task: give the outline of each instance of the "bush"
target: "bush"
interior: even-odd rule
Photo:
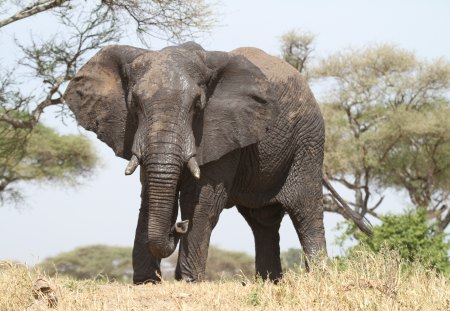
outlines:
[[[409,262],[421,262],[426,268],[431,268],[450,276],[450,261],[448,255],[450,248],[450,244],[446,239],[446,234],[436,230],[434,225],[429,223],[426,213],[423,209],[416,211],[409,211],[400,215],[388,215],[381,217],[382,224],[374,227],[374,233],[373,237],[369,237],[359,232],[353,224],[347,224],[347,228],[341,240],[342,241],[351,238],[359,243],[348,250],[348,255],[352,255],[357,249],[366,248],[377,253],[385,249],[397,251],[403,259]]]

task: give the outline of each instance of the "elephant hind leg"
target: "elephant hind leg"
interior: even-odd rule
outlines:
[[[265,207],[254,209],[247,208],[242,206],[237,206],[238,210],[243,216],[253,231],[255,242],[255,261],[256,275],[261,276],[264,280],[269,279],[276,282],[282,277],[282,271],[280,259],[280,250],[279,243],[280,239],[279,232],[280,224],[285,212],[279,204],[276,204]]]
[[[322,160],[319,158],[312,158],[305,154],[300,154],[296,158],[283,187],[277,198],[289,215],[292,221],[306,256],[306,266],[309,270],[308,262],[318,257],[326,256],[326,245],[323,218],[322,172]]]

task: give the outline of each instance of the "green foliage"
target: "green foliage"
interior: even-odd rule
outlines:
[[[384,140],[377,139],[379,131],[392,132],[393,136],[397,133],[390,130],[390,122],[392,116],[396,116],[395,124],[408,122],[410,116],[404,114],[405,111],[413,113],[412,109],[432,107],[438,109],[442,108],[443,95],[450,80],[450,67],[448,63],[442,64],[442,73],[429,76],[427,70],[418,70],[427,64],[419,63],[411,53],[389,46],[381,46],[363,50],[351,51],[334,55],[323,61],[315,71],[315,75],[324,78],[331,79],[333,83],[333,88],[322,102],[329,130],[327,151],[328,159],[326,163],[328,171],[334,174],[345,174],[357,170],[364,164],[374,167],[380,166],[381,157],[389,146],[387,141],[381,146],[370,144],[375,140],[379,142]],[[423,128],[428,126],[426,117],[419,120],[415,119],[415,125]],[[434,90],[433,80],[437,78],[443,80],[439,85],[440,89]],[[398,112],[397,107],[403,108]],[[367,150],[363,153],[364,145]],[[436,68],[436,63],[431,66]]]
[[[41,263],[39,267],[51,276],[58,274],[67,275],[79,280],[105,278],[112,280],[127,282],[131,282],[132,278],[131,247],[118,247],[99,245],[92,245],[94,246],[81,247],[69,252],[59,254],[57,256],[48,258]]]
[[[261,294],[264,283],[260,282],[252,289],[248,295],[247,299],[247,303],[252,306],[260,306],[261,304]]]
[[[430,206],[446,199],[446,194],[450,189],[450,121],[450,106],[446,104],[440,105],[437,103],[424,109],[412,110],[405,107],[400,107],[385,114],[386,118],[384,126],[378,131],[378,135],[372,140],[375,145],[384,146],[385,153],[382,165],[377,168],[377,178],[384,186],[391,186],[399,189],[406,188],[413,203],[417,206]],[[387,148],[386,143],[393,146]]]
[[[381,218],[382,224],[378,226],[374,226],[374,236],[371,238],[359,232],[353,224],[347,224],[347,229],[340,241],[350,238],[359,243],[348,250],[350,256],[360,249],[368,249],[377,253],[386,249],[397,251],[401,257],[408,262],[419,262],[428,268],[433,268],[450,276],[450,260],[448,256],[450,249],[450,244],[446,239],[446,235],[442,232],[435,232],[435,225],[430,225],[424,208],[416,211],[409,211],[400,215],[386,215]]]
[[[38,123],[33,130],[27,129],[15,129],[5,123],[0,123],[0,203],[11,200],[16,201],[22,197],[22,193],[18,187],[18,183],[23,181],[32,182],[48,182],[73,185],[78,183],[80,177],[86,177],[92,173],[98,162],[98,158],[88,139],[80,135],[61,135],[52,129]]]
[[[57,133],[52,129],[39,125],[33,130],[26,148],[26,155],[21,164],[18,168],[24,167],[25,173],[39,179],[65,181],[72,183],[77,176],[85,176],[90,173],[97,161],[97,156],[86,137],[78,135],[61,135]]]
[[[404,167],[398,167],[399,160],[411,155],[411,150],[419,147],[415,152],[419,157],[426,158],[431,156],[429,149],[436,145],[439,161],[437,170],[441,174],[448,174],[450,170],[449,154],[450,144],[449,124],[445,121],[450,117],[449,99],[445,96],[450,86],[450,63],[439,60],[429,64],[417,61],[412,53],[389,46],[382,46],[344,53],[339,53],[328,58],[315,71],[316,77],[331,78],[335,87],[323,101],[323,108],[328,129],[325,165],[328,173],[335,175],[354,174],[366,166],[377,171],[377,177],[384,181],[385,174],[400,175],[406,166],[415,170],[421,168],[423,164],[432,165],[432,160],[415,162],[409,159]],[[402,186],[401,180],[391,180],[387,183]],[[440,174],[440,179],[448,179]]]

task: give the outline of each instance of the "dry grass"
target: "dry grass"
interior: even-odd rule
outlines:
[[[206,282],[195,284],[180,282],[164,282],[159,285],[136,286],[113,283],[104,284],[94,281],[75,281],[64,277],[46,278],[58,299],[57,310],[444,310],[450,310],[450,280],[420,267],[407,267],[393,254],[387,253],[378,255],[363,253],[357,258],[345,262],[346,268],[342,268],[342,264],[332,263],[325,267],[315,267],[311,273],[287,273],[282,282],[276,285],[259,281],[240,280],[221,282]],[[42,300],[39,304],[33,297],[32,288],[38,278],[43,276],[38,271],[16,264],[0,262],[0,310],[43,310],[47,308]]]

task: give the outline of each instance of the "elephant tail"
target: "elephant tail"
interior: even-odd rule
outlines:
[[[352,220],[361,231],[369,236],[373,236],[373,228],[371,224],[367,218],[357,213],[352,209],[348,205],[345,201],[337,192],[326,177],[324,175],[322,179],[324,185],[331,193],[335,202],[339,205],[343,212],[343,213],[347,218]]]

